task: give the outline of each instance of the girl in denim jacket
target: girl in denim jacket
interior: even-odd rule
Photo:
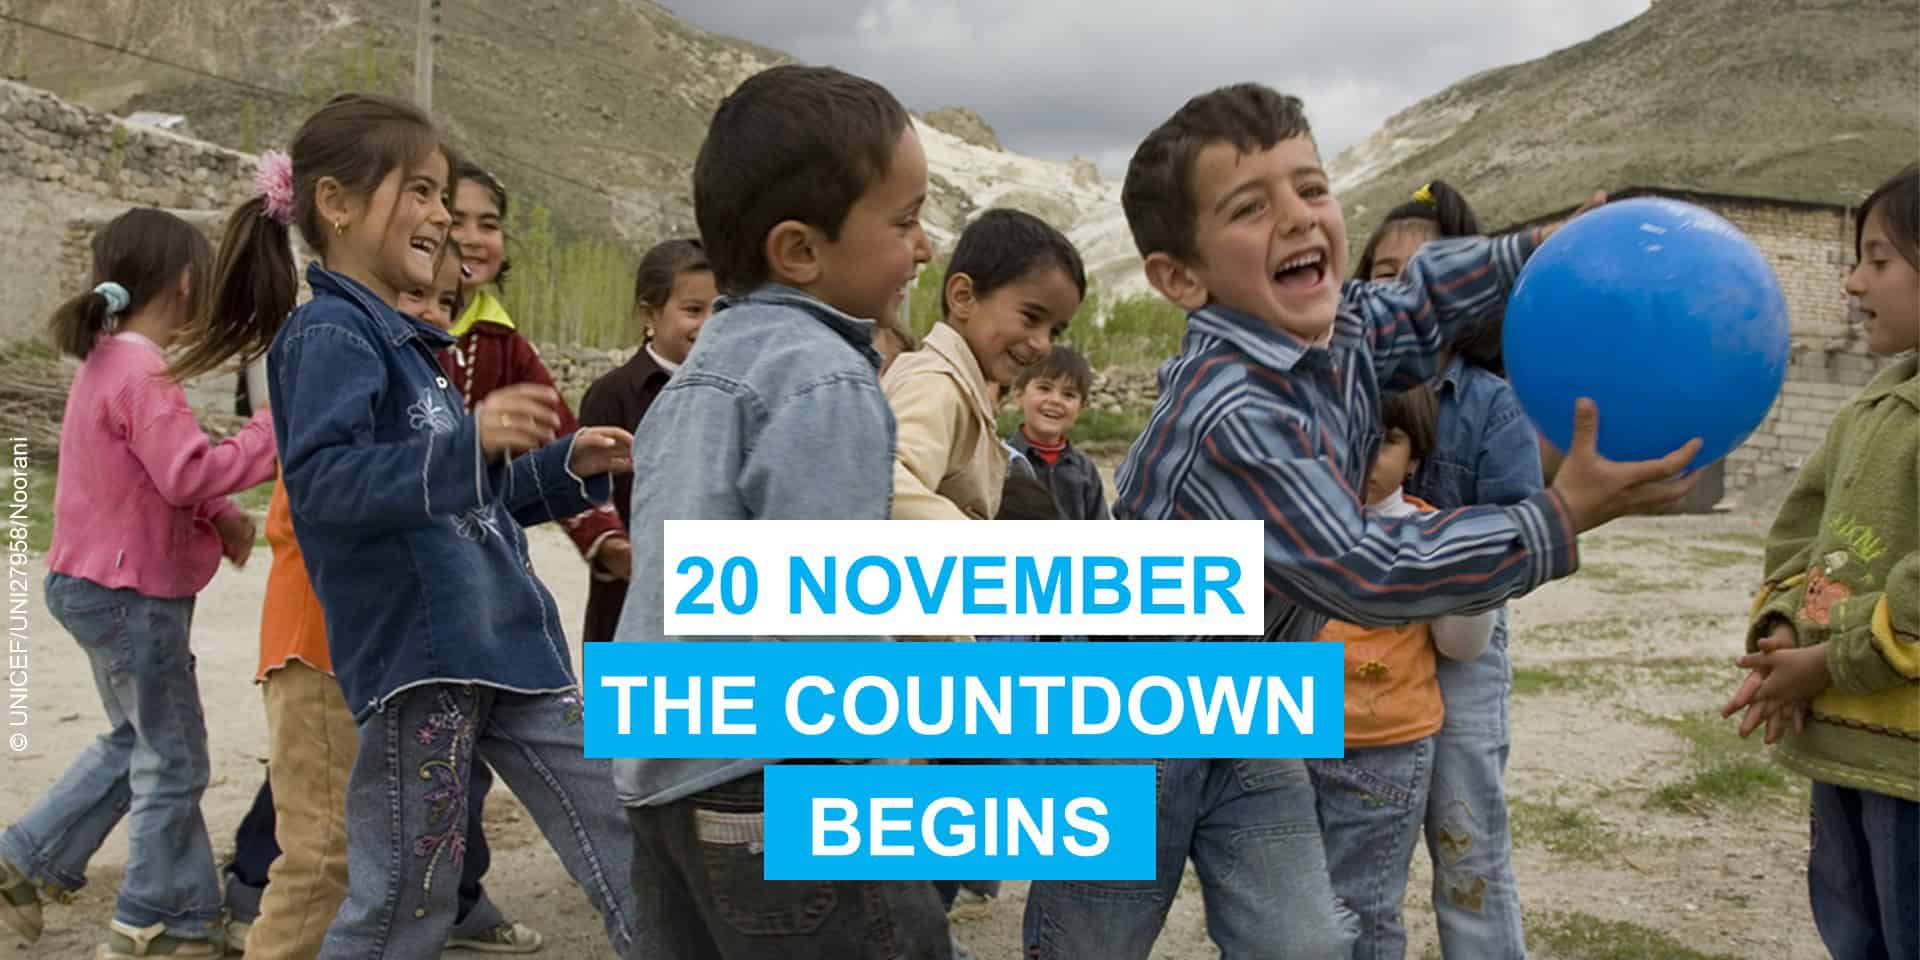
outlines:
[[[213,254],[205,237],[177,216],[138,208],[116,218],[93,240],[93,289],[63,304],[49,326],[59,349],[80,359],[63,418],[54,528],[45,589],[47,608],[80,644],[90,661],[110,729],[76,759],[57,783],[0,837],[0,919],[30,943],[41,935],[40,890],[62,898],[84,885],[86,865],[124,815],[130,822],[126,875],[100,957],[218,957],[225,951],[219,883],[200,803],[210,775],[207,735],[189,636],[196,594],[211,580],[223,554],[238,566],[246,561],[255,537],[253,521],[224,495],[264,482],[272,476],[273,442],[264,410],[228,441],[210,445],[178,383],[167,378],[167,350],[204,301]]]
[[[633,894],[620,881],[630,870],[632,840],[613,790],[609,763],[583,757],[582,703],[554,601],[531,571],[522,524],[575,515],[610,496],[609,471],[630,469],[630,435],[619,428],[593,427],[556,444],[558,395],[549,387],[525,384],[499,388],[468,414],[435,354],[453,341],[446,333],[394,309],[401,291],[431,285],[450,223],[446,202],[454,159],[429,118],[408,103],[381,97],[343,94],[309,117],[291,144],[292,221],[320,259],[306,271],[313,299],[287,317],[281,302],[212,315],[203,339],[208,354],[268,352],[270,404],[295,535],[324,612],[329,656],[361,741],[346,793],[348,895],[318,954],[326,960],[431,956],[444,947],[454,920],[471,782],[499,771],[599,912],[616,952],[632,952]]]
[[[1485,653],[1467,660],[1442,658],[1436,668],[1445,709],[1445,723],[1434,740],[1432,784],[1427,796],[1425,832],[1434,867],[1433,901],[1444,955],[1507,960],[1525,956],[1503,780],[1511,739],[1507,719],[1512,686],[1505,609],[1500,609]],[[1538,438],[1504,375],[1500,355],[1501,325],[1497,319],[1461,339],[1438,364],[1441,374],[1433,386],[1439,405],[1434,451],[1407,481],[1406,492],[1440,509],[1519,502],[1543,489]],[[1413,200],[1390,212],[1366,245],[1355,274],[1360,280],[1394,280],[1418,246],[1435,238],[1479,235],[1482,228],[1464,197],[1438,179],[1418,190]]]

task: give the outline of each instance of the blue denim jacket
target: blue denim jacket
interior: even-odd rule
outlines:
[[[1511,506],[1543,490],[1543,479],[1535,430],[1523,411],[1510,384],[1498,376],[1455,357],[1434,385],[1438,407],[1435,451],[1425,459],[1407,485],[1407,492],[1441,509],[1486,505]]]
[[[800,291],[772,284],[738,299],[722,299],[704,327],[688,360],[662,390],[636,431],[631,512],[632,574],[615,641],[664,641],[662,524],[668,519],[886,519],[891,515],[895,421],[878,381],[879,355],[872,349],[873,322],[855,319]],[[752,773],[767,760],[616,759],[616,788],[627,806],[661,805]]]
[[[570,471],[571,437],[507,462],[488,463],[481,454],[477,424],[435,358],[452,338],[381,303],[365,286],[313,264],[306,275],[315,297],[291,315],[268,353],[269,389],[276,440],[298,542],[325,616],[334,671],[358,720],[401,691],[432,681],[475,683],[523,693],[562,692],[578,688],[555,602],[533,573],[521,525],[574,515],[611,497],[611,481],[604,475],[583,481]]]

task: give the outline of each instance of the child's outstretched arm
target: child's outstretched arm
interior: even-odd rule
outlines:
[[[606,503],[612,492],[612,478],[607,469],[592,469],[601,464],[585,462],[585,458],[617,460],[630,470],[631,435],[616,427],[586,428],[552,442],[530,455],[513,459],[505,498],[508,509],[520,525],[527,526],[573,517]],[[619,457],[611,457],[609,447],[618,447]]]
[[[1781,624],[1791,625],[1805,598],[1807,573],[1813,563],[1814,545],[1825,513],[1830,459],[1824,442],[1806,459],[1768,534],[1763,563],[1763,584],[1755,596],[1745,648],[1750,654],[1759,650],[1759,640]]]
[[[1410,260],[1398,281],[1348,284],[1343,293],[1343,306],[1361,319],[1381,387],[1405,388],[1436,374],[1436,358],[1444,347],[1503,310],[1522,265],[1544,239],[1544,231],[1536,228],[1492,238],[1474,237],[1447,238],[1428,242]]]
[[[461,416],[459,405],[431,392],[423,393],[410,410],[414,428],[405,442],[377,442],[373,412],[389,386],[381,351],[350,326],[318,317],[303,320],[296,315],[268,353],[271,408],[291,510],[302,523],[365,528],[418,527],[435,521],[436,517],[470,511],[491,499],[508,480],[505,465],[489,465],[477,416]],[[325,377],[301,375],[302,371],[326,371]]]
[[[1662,510],[1684,497],[1699,477],[1673,479],[1700,447],[1697,440],[1661,460],[1629,463],[1608,462],[1597,454],[1598,414],[1589,400],[1578,406],[1570,460],[1553,487],[1510,507],[1477,507],[1392,520],[1361,509],[1361,496],[1332,468],[1330,458],[1298,424],[1277,407],[1250,403],[1225,413],[1201,443],[1178,511],[1185,517],[1265,520],[1268,586],[1289,601],[1334,618],[1366,626],[1427,620],[1446,614],[1478,612],[1576,569],[1575,535],[1626,514]]]
[[[274,475],[274,449],[272,427],[263,410],[235,435],[217,444],[209,442],[180,387],[157,376],[127,390],[124,406],[130,449],[145,469],[161,497],[176,508],[193,508],[207,521],[236,508],[224,500],[224,495],[262,483]]]
[[[947,472],[951,451],[972,412],[954,394],[954,381],[936,371],[888,378],[885,392],[896,417],[897,429],[894,455],[892,516],[896,519],[925,520],[973,520],[952,501],[936,492]]]

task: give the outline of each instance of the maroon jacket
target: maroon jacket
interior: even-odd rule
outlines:
[[[531,342],[515,330],[497,323],[476,323],[450,347],[440,353],[441,363],[464,398],[469,414],[494,390],[518,383],[535,383],[558,388]],[[605,537],[625,530],[620,518],[606,505],[559,521],[582,556],[590,562]],[[572,435],[580,425],[562,396],[559,409],[561,420],[559,436]],[[615,482],[628,482],[625,477]]]
[[[595,381],[583,397],[579,420],[583,426],[615,426],[634,432],[669,376],[643,347],[629,361]],[[596,567],[592,574],[583,637],[588,642],[611,641],[619,621],[628,587],[627,580],[613,579]],[[617,511],[620,535],[629,537],[632,487],[631,474],[614,477],[612,502]]]

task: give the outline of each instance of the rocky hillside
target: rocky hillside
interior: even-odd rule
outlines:
[[[1381,215],[1430,178],[1444,178],[1463,189],[1492,228],[1576,203],[1586,191],[1639,185],[1840,203],[1856,201],[1898,167],[1920,156],[1920,107],[1916,107],[1916,76],[1920,74],[1920,5],[1910,0],[1656,0],[1646,13],[1606,33],[1534,61],[1490,70],[1464,80],[1396,115],[1368,139],[1342,152],[1331,164],[1357,250]]]
[[[1647,13],[1613,30],[1546,57],[1469,77],[1392,118],[1379,132],[1331,161],[1357,245],[1383,211],[1427,179],[1443,176],[1466,189],[1491,224],[1502,224],[1571,203],[1587,189],[1647,185],[1846,202],[1920,151],[1914,77],[1920,72],[1920,5],[1911,0],[1657,0]],[[686,177],[710,112],[728,89],[783,54],[696,28],[650,0],[441,0],[434,103],[465,148],[499,171],[518,195],[550,207],[562,235],[618,238],[631,250],[692,226]],[[6,0],[8,14],[282,92],[244,89],[0,22],[0,71],[100,109],[185,114],[194,135],[249,152],[283,143],[300,117],[337,88],[411,91],[416,0],[331,0],[294,6],[273,0]],[[1144,290],[1118,201],[1119,183],[1102,180],[1090,163],[1040,161],[1005,150],[986,119],[963,108],[932,110],[920,124],[933,172],[932,232],[949,243],[970,214],[1000,203],[1045,215],[1073,236],[1106,289]]]

